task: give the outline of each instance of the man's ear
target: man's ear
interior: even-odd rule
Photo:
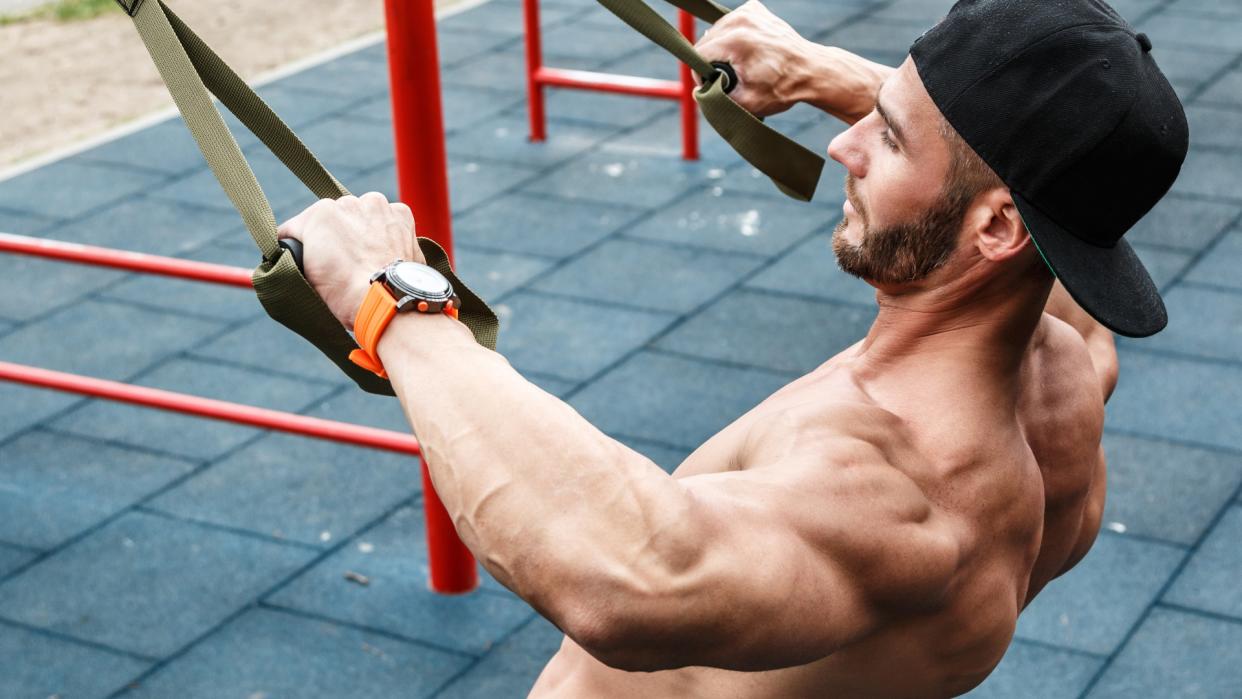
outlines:
[[[1004,187],[996,187],[977,196],[972,208],[970,216],[971,233],[974,237],[976,246],[984,257],[995,262],[1001,262],[1011,258],[1018,254],[1030,244],[1030,236],[1008,189]]]

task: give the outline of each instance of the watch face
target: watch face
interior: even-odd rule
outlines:
[[[426,298],[445,298],[452,295],[451,285],[446,277],[431,267],[418,263],[407,261],[402,261],[394,266],[389,270],[388,279],[393,286],[410,295]]]

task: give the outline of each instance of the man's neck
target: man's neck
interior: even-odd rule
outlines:
[[[909,370],[912,379],[927,371],[929,358],[935,362],[938,375],[948,378],[967,377],[984,386],[994,386],[1003,398],[1016,398],[1020,368],[1041,318],[1053,280],[1041,274],[1024,274],[1019,278],[1001,279],[975,268],[964,270],[951,282],[904,290],[878,290],[879,312],[856,356],[864,373],[876,375],[902,376]]]

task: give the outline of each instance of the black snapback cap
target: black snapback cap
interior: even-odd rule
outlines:
[[[1097,0],[960,0],[945,18],[912,44],[910,53],[924,86],[947,121],[1010,188],[1016,205],[1042,257],[1078,304],[1104,326],[1123,335],[1140,338],[1157,333],[1167,325],[1166,309],[1150,276],[1123,235],[1163,197],[1177,177],[1188,149],[1188,129],[1182,104],[1150,54],[1151,40],[1128,25],[1110,6]]]

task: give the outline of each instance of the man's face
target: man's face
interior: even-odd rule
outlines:
[[[833,234],[833,249],[842,270],[877,285],[899,285],[923,279],[945,262],[956,247],[965,206],[942,196],[951,158],[949,149],[938,129],[942,119],[923,86],[909,58],[878,92],[877,109],[832,141],[828,154],[846,167],[844,217]]]

